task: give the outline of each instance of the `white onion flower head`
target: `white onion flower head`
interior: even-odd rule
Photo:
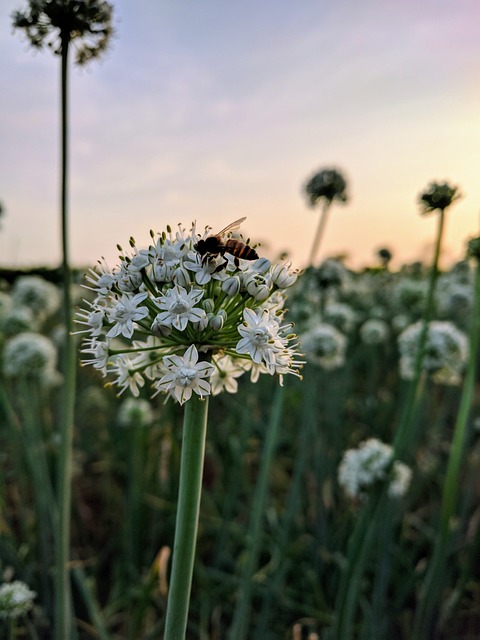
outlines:
[[[390,497],[397,498],[403,497],[406,493],[410,485],[412,476],[412,469],[400,461],[395,460],[392,466],[391,473],[391,479],[388,488],[388,493]]]
[[[446,385],[460,385],[468,357],[469,347],[467,336],[448,321],[431,321],[428,326],[422,368],[432,379],[436,383]],[[409,326],[400,334],[398,341],[400,356],[400,375],[405,379],[412,379],[414,375],[415,360],[417,355],[420,337],[422,330],[422,323],[419,321]]]
[[[386,342],[389,336],[389,329],[388,325],[384,320],[375,318],[370,318],[363,323],[359,330],[361,339],[366,345],[378,345]]]
[[[143,427],[152,424],[153,420],[153,410],[151,404],[148,400],[142,398],[128,397],[121,404],[117,415],[118,423],[122,426],[131,427]]]
[[[36,331],[38,327],[38,323],[34,316],[33,312],[29,307],[19,306],[13,306],[10,310],[6,311],[5,315],[1,318],[0,323],[1,332],[7,337],[28,331],[32,332]]]
[[[357,315],[350,305],[345,303],[332,301],[327,304],[323,315],[325,322],[334,326],[343,333],[346,334],[350,333],[353,329],[357,321]]]
[[[301,345],[307,361],[326,370],[332,370],[342,367],[345,363],[345,359],[347,343],[347,338],[335,327],[326,323],[320,323],[300,336]]]
[[[12,289],[12,298],[15,305],[28,307],[35,315],[45,317],[50,316],[58,310],[61,302],[60,290],[52,283],[39,276],[23,276],[16,279]]]
[[[85,356],[84,364],[91,365],[112,381],[121,394],[128,389],[137,398],[148,380],[154,395],[161,392],[183,404],[194,394],[204,397],[221,391],[236,392],[237,378],[248,370],[256,377],[260,372],[281,377],[287,374],[297,375],[302,363],[297,358],[295,336],[291,333],[292,325],[284,322],[285,288],[297,278],[289,264],[275,265],[263,257],[251,261],[228,254],[206,255],[197,251],[199,241],[212,235],[210,228],[198,234],[195,223],[189,231],[179,225],[175,233],[170,228],[158,235],[151,232],[152,244],[144,249],[137,249],[134,240],[130,240],[131,253],[122,252],[119,265],[112,270],[102,261],[86,277],[89,300],[77,314],[77,321],[85,337],[82,352]]]
[[[18,580],[9,583],[5,583],[0,586],[0,618],[5,619],[15,619],[27,613],[32,608],[36,593],[29,588],[25,583]]]
[[[374,437],[362,442],[357,448],[347,450],[344,454],[338,469],[338,477],[339,483],[349,498],[356,500],[364,498],[369,488],[379,482],[384,482],[387,486],[387,493],[392,498],[401,498],[407,493],[412,477],[412,471],[407,465],[400,461],[393,459],[393,448]]]
[[[46,337],[40,334],[29,332],[25,332],[17,335],[7,341],[4,348],[3,369],[5,376],[11,378],[33,378],[46,379],[55,372],[57,358],[57,351],[52,341]]]

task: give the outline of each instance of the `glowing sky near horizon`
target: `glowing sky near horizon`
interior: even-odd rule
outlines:
[[[166,225],[197,223],[219,229],[240,216],[247,216],[244,233],[263,244],[263,252],[271,257],[288,250],[296,266],[305,266],[320,212],[307,207],[301,188],[316,169],[340,167],[348,179],[350,202],[332,209],[319,259],[346,252],[353,267],[373,263],[378,247],[390,247],[398,264],[425,257],[435,231],[435,219],[418,215],[417,195],[434,179],[458,185],[465,196],[449,211],[445,234],[445,256],[461,257],[468,237],[479,234],[480,186],[480,40],[478,33],[480,6],[477,0],[424,1],[344,0],[269,0],[234,3],[216,0],[193,4],[184,0],[113,0],[116,35],[106,56],[82,69],[72,68],[70,89],[71,125],[70,181],[71,253],[75,265],[90,265],[103,255],[113,267],[117,256],[117,242],[126,247],[132,234],[140,247],[149,243],[149,230],[162,231]],[[59,205],[59,60],[48,51],[33,53],[20,33],[12,33],[11,11],[25,6],[25,0],[4,0],[0,9],[1,136],[0,199],[6,210],[0,229],[0,266],[59,264],[61,256]]]

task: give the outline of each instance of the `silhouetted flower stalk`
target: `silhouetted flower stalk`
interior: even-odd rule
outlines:
[[[439,271],[439,263],[444,230],[445,214],[446,210],[461,196],[457,187],[452,187],[445,183],[432,183],[419,197],[419,202],[422,209],[421,214],[427,215],[438,210],[438,217],[437,230],[432,263],[430,271],[425,306],[423,314],[421,331],[419,336],[418,345],[414,366],[412,379],[408,390],[399,425],[394,442],[395,454],[402,459],[408,451],[412,440],[415,423],[413,419],[420,395],[419,391],[422,375],[422,365],[425,354],[429,325],[434,309],[435,289]]]
[[[425,355],[429,324],[434,308],[434,298],[444,227],[445,211],[459,196],[458,188],[443,184],[431,183],[426,191],[419,196],[423,214],[428,214],[438,210],[438,226],[425,306],[412,375],[393,445],[394,457],[402,460],[410,455],[412,443],[415,435],[415,414],[422,396],[425,377],[422,366]],[[358,605],[362,580],[374,542],[389,503],[387,492],[384,488],[371,496],[364,507],[350,538],[347,553],[347,561],[341,578],[336,601],[333,636],[345,640],[353,638],[355,613]],[[391,521],[393,526],[394,518],[392,513]]]
[[[64,386],[64,398],[61,421],[58,481],[58,494],[59,512],[56,535],[57,555],[55,590],[56,595],[55,614],[55,639],[60,640],[70,637],[72,626],[72,613],[70,609],[70,585],[68,565],[70,544],[71,466],[75,392],[76,364],[76,349],[73,328],[73,314],[71,294],[72,276],[71,271],[68,238],[68,67],[71,46],[76,44],[76,63],[82,65],[100,55],[107,47],[112,31],[112,5],[102,0],[29,0],[26,10],[13,12],[13,28],[24,30],[33,48],[42,49],[45,45],[61,58],[61,191],[60,204],[61,208],[62,264],[63,273],[65,337]]]
[[[348,186],[343,175],[337,169],[323,169],[312,176],[305,186],[305,190],[310,206],[315,206],[318,202],[322,202],[322,208],[317,230],[312,245],[309,261],[309,265],[313,265],[322,239],[324,234],[330,207],[334,201],[346,203],[348,199],[346,190]]]
[[[480,236],[469,242],[468,255],[476,260],[474,287],[474,300],[470,328],[470,349],[468,363],[452,440],[443,490],[439,524],[436,535],[432,557],[428,566],[420,592],[415,618],[413,638],[419,640],[426,637],[431,637],[435,632],[433,627],[438,614],[438,606],[441,590],[445,585],[444,573],[452,550],[450,545],[454,529],[455,506],[458,494],[459,478],[467,434],[467,428],[474,394],[480,338]]]

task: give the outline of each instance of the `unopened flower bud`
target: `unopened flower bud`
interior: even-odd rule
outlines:
[[[215,331],[219,331],[223,328],[224,322],[224,318],[219,314],[217,315],[212,317],[209,322],[209,326]]]
[[[241,283],[240,282],[240,278],[237,276],[233,276],[226,279],[222,284],[222,289],[226,294],[230,296],[234,296],[238,294],[240,290]]]
[[[174,272],[173,276],[175,283],[186,288],[190,287],[190,277],[189,273],[185,267],[178,267]]]
[[[252,268],[254,271],[260,274],[264,274],[267,273],[270,268],[271,264],[270,260],[266,258],[259,258],[253,263]]]
[[[211,314],[214,310],[215,308],[215,304],[213,300],[209,298],[206,299],[201,302],[202,309],[203,308],[207,314]]]
[[[151,329],[152,333],[158,337],[166,337],[170,335],[172,331],[171,326],[165,324],[159,321],[157,316],[154,320],[152,324]]]

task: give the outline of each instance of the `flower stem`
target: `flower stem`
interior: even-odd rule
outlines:
[[[309,261],[309,265],[313,265],[315,258],[317,254],[320,243],[323,236],[326,224],[331,201],[325,198],[323,205],[317,229],[312,246]]]
[[[468,420],[470,414],[475,385],[478,355],[480,343],[480,265],[476,266],[474,301],[471,318],[470,335],[470,354],[452,441],[443,491],[440,515],[440,522],[435,541],[432,557],[420,592],[419,603],[416,614],[413,638],[423,638],[428,629],[432,627],[439,596],[439,586],[445,586],[443,575],[449,556],[449,545],[451,534],[452,517],[455,511],[455,503],[458,491],[460,469],[466,440]]]
[[[261,527],[262,521],[265,511],[265,503],[268,491],[268,482],[273,456],[278,443],[278,437],[281,423],[285,393],[285,386],[278,386],[275,393],[264,449],[262,453],[262,458],[252,510],[252,516],[247,538],[248,548],[248,558],[240,581],[239,598],[234,614],[230,636],[231,640],[244,640],[247,636],[250,619],[253,577],[257,567],[262,542]]]
[[[68,107],[67,103],[68,87],[68,55],[70,34],[62,32],[61,81],[61,206],[63,259],[62,263],[64,283],[63,289],[64,299],[65,341],[63,410],[61,421],[58,481],[58,511],[56,539],[55,610],[55,640],[69,640],[72,632],[72,615],[70,597],[69,555],[70,551],[71,472],[72,468],[72,446],[75,394],[76,361],[75,340],[73,334],[73,315],[71,293],[71,274],[68,245],[68,218],[67,214],[68,192],[67,174],[68,164]]]
[[[208,397],[202,400],[195,395],[185,405],[179,491],[170,585],[168,597],[164,640],[185,640],[188,612],[192,580],[199,515],[208,410]]]
[[[440,208],[439,213],[437,233],[433,260],[429,278],[426,302],[422,322],[422,326],[414,366],[414,373],[413,378],[409,386],[400,421],[394,441],[395,457],[403,458],[407,453],[414,434],[415,421],[413,420],[419,397],[419,387],[422,371],[422,365],[425,353],[425,349],[427,342],[429,324],[433,312],[435,288],[439,270],[438,266],[439,262],[444,227],[445,211]]]

